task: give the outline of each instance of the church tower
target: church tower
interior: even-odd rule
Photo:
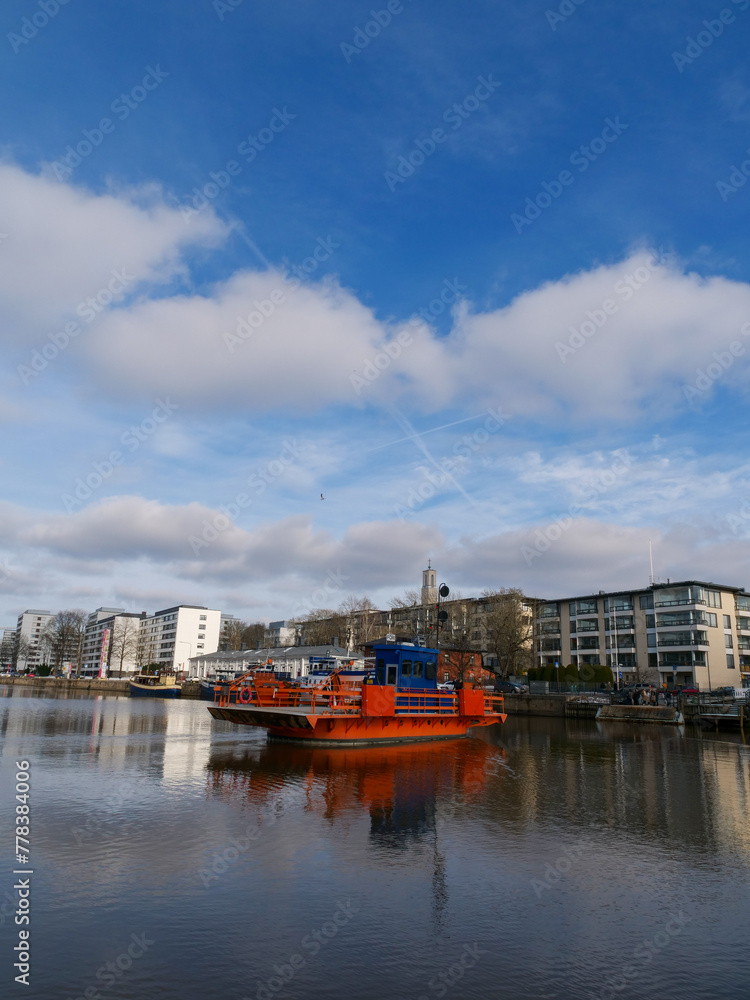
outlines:
[[[436,571],[431,568],[431,562],[428,561],[428,569],[424,570],[422,576],[421,601],[422,606],[437,604],[437,598]]]

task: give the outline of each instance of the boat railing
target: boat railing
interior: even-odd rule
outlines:
[[[396,693],[395,704],[396,714],[455,715],[458,711],[459,698],[455,693],[430,690],[420,690],[406,691],[402,689]]]
[[[502,694],[485,694],[484,701],[485,715],[505,714],[504,698]]]

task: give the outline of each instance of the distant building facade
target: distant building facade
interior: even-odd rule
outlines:
[[[750,594],[741,588],[698,581],[654,584],[644,589],[608,592],[539,603],[535,631],[535,652],[539,665],[568,665],[605,664],[621,675],[623,683],[630,683],[647,677],[660,685],[697,685],[702,689],[728,686],[741,687],[743,677],[750,683]]]
[[[140,624],[146,613],[127,612],[121,608],[101,607],[90,614],[87,620],[83,642],[81,676],[98,676],[100,672],[106,672],[115,677],[126,676],[136,673],[139,668],[138,660]]]
[[[265,632],[264,639],[264,643],[266,647],[280,648],[295,645],[297,636],[297,628],[293,622],[285,620],[270,622]]]
[[[48,624],[54,619],[55,615],[51,611],[30,609],[19,615],[16,629],[16,633],[19,638],[25,638],[28,643],[28,653],[24,656],[19,655],[16,668],[20,671],[27,670],[34,671],[48,660],[49,652],[44,641],[44,632]]]
[[[218,651],[220,631],[221,612],[202,606],[180,605],[147,615],[141,620],[142,644],[148,651],[146,663],[158,663],[164,668],[187,673],[191,657]]]
[[[224,652],[218,652],[192,657],[189,663],[190,677],[203,679],[219,673],[229,673],[250,670],[255,667],[273,667],[275,671],[288,674],[294,679],[307,676],[316,660],[335,658],[350,661],[360,664],[364,661],[361,656],[353,655],[347,650],[337,646],[327,645],[314,645],[312,646],[295,646]]]

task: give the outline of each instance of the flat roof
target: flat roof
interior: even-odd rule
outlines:
[[[569,597],[563,597],[544,600],[540,599],[540,603],[544,604],[594,599],[637,594],[644,594],[655,590],[676,588],[690,586],[700,586],[706,588],[726,591],[743,594],[747,593],[744,588],[729,585],[697,580],[682,580],[656,583],[640,588],[631,588],[612,591],[602,591]]]

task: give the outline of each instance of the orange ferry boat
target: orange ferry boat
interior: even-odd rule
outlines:
[[[467,685],[456,691],[440,691],[437,682],[437,650],[404,643],[379,643],[374,645],[375,665],[373,674],[360,681],[347,681],[337,669],[323,684],[314,687],[244,675],[225,688],[217,691],[215,702],[208,710],[214,718],[237,724],[264,727],[272,737],[313,743],[340,744],[391,743],[465,736],[468,729],[506,721],[503,698]]]

